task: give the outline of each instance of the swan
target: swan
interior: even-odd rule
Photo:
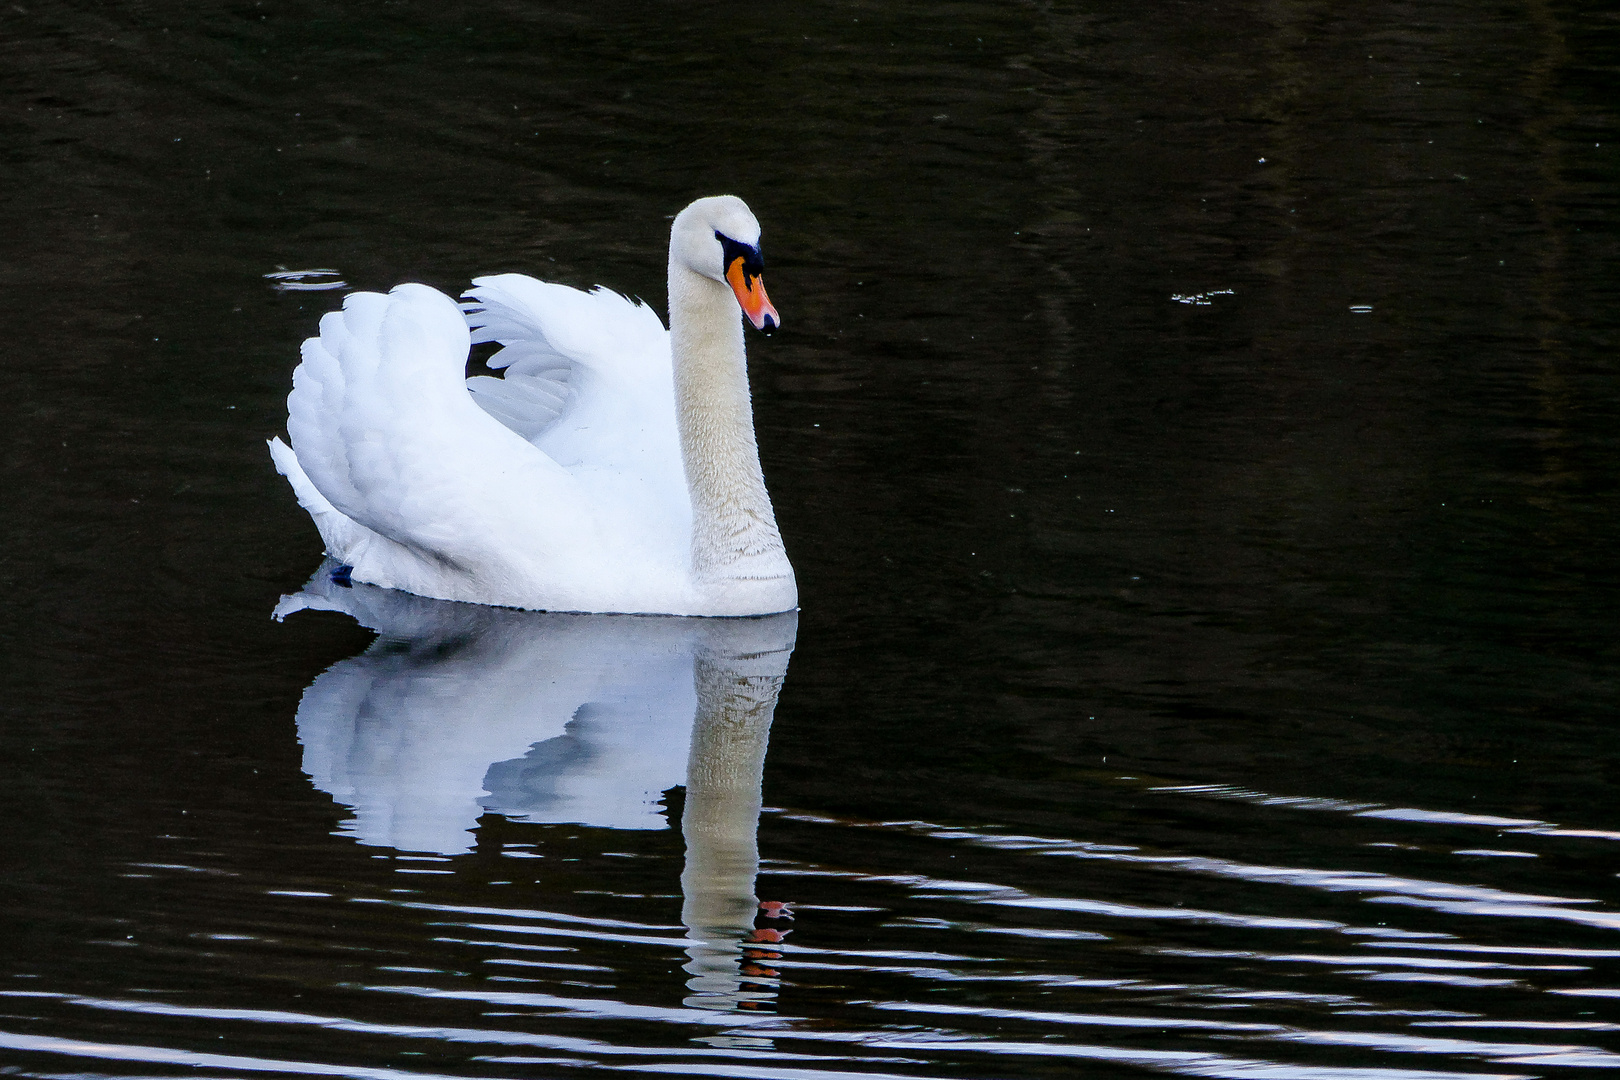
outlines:
[[[765,615],[797,608],[797,589],[760,468],[747,375],[742,315],[767,334],[780,324],[763,286],[759,223],[741,198],[699,198],[674,218],[669,249],[669,329],[650,308],[598,286],[590,293],[512,273],[475,279],[463,307],[430,286],[404,283],[387,294],[356,292],[320,321],[320,334],[305,341],[288,400],[288,442],[269,440],[273,461],[313,519],[342,579],[439,599],[548,611],[724,616]],[[502,346],[487,362],[505,377],[464,377],[469,346],[484,341]]]

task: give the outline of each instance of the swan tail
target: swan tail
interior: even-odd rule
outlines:
[[[314,486],[301,466],[294,450],[277,436],[267,441],[270,453],[277,472],[287,478],[294,491],[300,506],[313,515],[336,512],[334,507]]]
[[[308,477],[292,447],[276,436],[267,442],[277,471],[288,479],[301,507],[309,513],[321,535],[327,554],[345,564],[353,561],[371,532],[342,514],[325,498]]]

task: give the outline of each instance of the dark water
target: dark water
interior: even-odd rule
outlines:
[[[1555,1075],[1620,1066],[1620,633],[1620,302],[1619,20],[1598,4],[628,4],[241,3],[22,3],[0,10],[0,322],[4,329],[0,606],[0,1070],[27,1077],[544,1077],[616,1072],[758,1078],[1192,1075],[1296,1080]],[[667,219],[696,194],[740,193],[764,221],[770,291],[787,329],[750,342],[762,453],[804,599],[799,617],[735,628],[481,611],[329,586],[280,624],[269,613],[317,568],[319,539],[267,459],[299,343],[337,293],[273,291],[265,273],[325,267],[368,289],[511,270],[641,295],[661,309]]]

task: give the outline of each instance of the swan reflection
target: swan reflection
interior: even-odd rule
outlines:
[[[366,652],[332,666],[304,692],[296,718],[305,769],[316,786],[355,811],[345,827],[360,843],[449,856],[473,850],[478,817],[488,810],[519,820],[625,829],[662,829],[661,793],[684,784],[683,922],[688,932],[690,1006],[729,1008],[771,995],[755,989],[775,973],[754,963],[770,953],[742,954],[745,938],[768,944],[780,934],[754,930],[762,772],[772,716],[796,636],[797,614],[731,619],[547,614],[436,601],[393,590],[333,583],[330,562],[276,608],[277,618],[304,609],[342,611],[380,635]]]

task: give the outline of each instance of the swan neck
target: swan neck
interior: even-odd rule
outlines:
[[[669,269],[671,344],[679,437],[693,513],[692,563],[699,580],[781,578],[787,564],[769,495],[765,487],[754,430],[741,314],[730,288],[672,261]]]

